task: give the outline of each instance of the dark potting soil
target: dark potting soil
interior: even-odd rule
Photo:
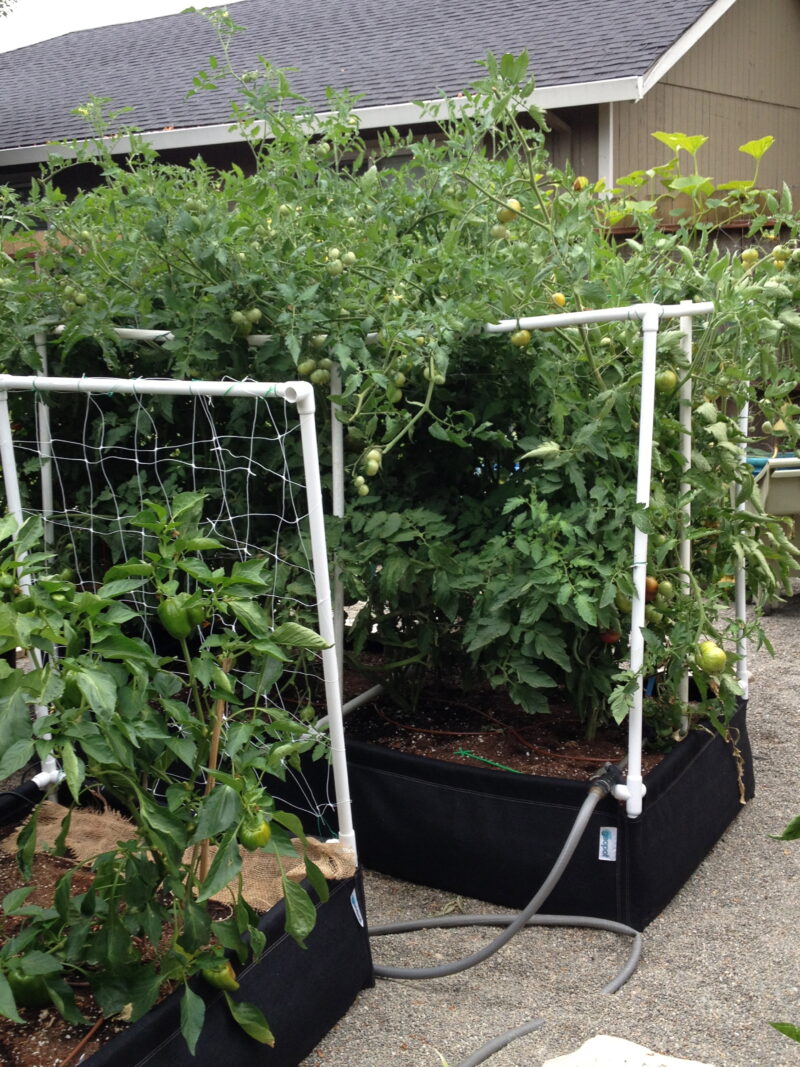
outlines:
[[[67,1023],[52,1005],[42,1009],[20,1007],[19,1013],[27,1025],[21,1025],[0,1017],[0,1063],[15,1067],[59,1067],[74,1053],[68,1064],[76,1063],[94,1052],[126,1026],[121,1020],[108,1020],[92,1035],[94,1024],[100,1017],[100,1012],[88,989],[75,989],[77,1006],[89,1021],[86,1025]],[[72,861],[40,853],[33,860],[33,875],[29,883],[36,887],[25,903],[51,907],[57,880],[74,865]],[[15,857],[9,854],[0,853],[0,899],[22,884]],[[73,880],[73,894],[87,890],[93,877],[90,873],[78,870]],[[4,917],[5,936],[12,934],[18,921]]]
[[[627,725],[601,727],[591,741],[585,737],[585,727],[566,702],[552,701],[548,714],[528,714],[517,706],[503,692],[486,687],[464,691],[452,683],[440,682],[426,687],[415,709],[403,709],[386,693],[349,713],[346,719],[346,733],[349,738],[373,743],[406,753],[476,766],[492,767],[547,777],[586,780],[606,762],[618,762],[627,753]],[[664,752],[644,752],[642,762],[645,775],[663,759]],[[369,687],[370,681],[349,679],[347,698]]]

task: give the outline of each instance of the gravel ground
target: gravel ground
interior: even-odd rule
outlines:
[[[454,1066],[492,1037],[533,1017],[544,1017],[544,1026],[491,1057],[492,1067],[540,1067],[547,1059],[573,1051],[595,1034],[604,1033],[634,1041],[658,1052],[723,1067],[793,1067],[800,1064],[800,1047],[769,1027],[768,1020],[800,1023],[800,940],[796,931],[800,904],[800,844],[771,840],[800,809],[800,596],[796,595],[764,621],[776,657],[763,650],[753,653],[748,723],[754,755],[757,793],[681,892],[644,933],[644,951],[638,970],[620,992],[609,997],[598,992],[627,958],[628,941],[605,932],[549,929],[526,930],[489,961],[460,975],[424,982],[380,981],[360,995],[348,1014],[307,1059],[302,1067],[379,1067],[396,1062],[418,1067]],[[388,965],[430,965],[470,954],[492,936],[489,930],[429,931],[373,941],[375,960]],[[369,922],[380,923],[440,914],[454,903],[451,895],[365,872]],[[459,902],[466,912],[499,911],[496,907],[467,900]]]

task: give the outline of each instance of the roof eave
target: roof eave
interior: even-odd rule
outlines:
[[[629,100],[639,100],[643,96],[642,77],[630,77],[538,87],[528,102],[544,110]],[[363,131],[396,126],[411,126],[444,117],[447,106],[454,104],[458,108],[466,108],[470,104],[467,97],[458,96],[447,99],[382,105],[354,109]],[[244,138],[237,126],[226,123],[200,126],[148,131],[141,135],[151,147],[159,151],[243,142]],[[52,154],[71,159],[75,154],[74,149],[57,142],[0,149],[0,168],[45,162]],[[123,136],[105,139],[113,154],[126,154],[131,148],[130,138]],[[326,113],[320,113],[322,119]]]

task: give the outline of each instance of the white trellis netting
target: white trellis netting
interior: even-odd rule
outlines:
[[[64,378],[0,375],[0,446],[9,512],[21,523],[26,516],[17,474],[18,462],[35,462],[42,472],[43,512],[49,544],[59,546],[60,563],[78,563],[84,581],[95,585],[108,564],[143,554],[145,533],[128,522],[150,497],[167,503],[174,489],[210,492],[204,522],[234,560],[264,555],[278,568],[285,565],[282,531],[293,545],[308,546],[307,584],[313,583],[312,603],[297,606],[315,609],[320,634],[330,647],[320,653],[340,841],[355,854],[346,764],[315,423],[314,389],[306,382],[282,383],[101,378]],[[53,432],[45,395],[58,393],[85,397],[82,440],[69,442]],[[39,441],[24,442],[12,433],[8,393],[36,394]],[[64,497],[62,480],[67,466],[77,464],[92,507],[77,506]],[[104,410],[104,397],[130,397],[132,431],[127,437]],[[185,397],[180,430],[159,419],[158,397]],[[226,429],[226,419],[214,417],[214,409],[229,409],[234,401],[245,406],[239,433]],[[293,435],[300,435],[302,469],[292,471],[284,444]],[[276,588],[271,611],[287,594]],[[275,490],[269,507],[265,507],[267,485]],[[139,604],[145,618],[155,605]],[[43,777],[57,773],[50,766]]]
[[[637,504],[649,507],[652,464],[657,337],[662,320],[678,319],[682,350],[687,366],[691,367],[693,317],[712,313],[714,304],[686,301],[676,305],[638,304],[606,309],[568,312],[508,320],[483,326],[486,334],[509,333],[520,329],[537,330],[626,321],[639,322],[642,335],[642,368],[636,497]],[[643,638],[648,535],[636,527],[633,539],[633,580],[636,592],[632,604],[630,642],[630,669],[639,676],[628,718],[628,761],[625,783],[617,787],[617,798],[625,800],[628,814],[633,818],[641,813],[644,791],[641,768],[644,642]],[[328,658],[338,662],[335,701],[328,701],[331,715],[341,716],[341,650],[343,643],[343,621],[341,585],[335,580],[333,592],[334,607],[331,640],[335,646]],[[342,423],[332,418],[333,495],[332,508],[334,515],[345,515]],[[681,449],[686,471],[691,464],[692,430],[691,412],[692,382],[688,373],[680,390]],[[688,585],[691,562],[691,543],[688,535],[691,522],[691,504],[683,504],[684,534],[679,551],[684,583]],[[744,567],[738,567],[736,575],[736,614],[741,623],[746,618]],[[168,331],[123,329],[115,330],[121,338],[163,340],[171,338]],[[45,406],[40,407],[40,452],[46,466],[51,444]],[[741,635],[737,646],[739,682],[747,695],[746,641]],[[334,748],[334,770],[341,763],[337,781],[345,781],[343,738],[340,751]],[[257,347],[269,339],[267,335],[252,335],[248,343]],[[41,334],[36,341],[46,367],[46,344]],[[180,383],[186,392],[197,391],[203,383]],[[747,407],[740,414],[740,427],[747,432]],[[42,379],[30,379],[27,388],[42,388]],[[683,680],[682,701],[688,699],[688,676]],[[332,741],[341,728],[330,721]],[[299,389],[311,392],[307,383],[294,383]],[[686,497],[690,486],[684,482],[680,493]],[[336,392],[337,374],[333,371],[332,392]],[[349,707],[361,702],[366,695],[351,701]],[[326,675],[326,691],[334,681]],[[129,383],[132,393],[140,383]],[[743,447],[742,462],[747,461]],[[349,796],[345,803],[349,814]],[[48,491],[43,479],[43,492]],[[0,389],[4,380],[0,375]]]

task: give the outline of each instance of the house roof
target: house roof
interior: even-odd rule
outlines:
[[[320,111],[326,110],[325,86],[357,92],[363,128],[412,123],[421,117],[413,102],[455,95],[481,75],[477,63],[490,51],[499,56],[528,49],[537,84],[535,102],[545,108],[641,98],[736,0],[472,0],[240,0],[230,6],[229,15],[248,31],[235,37],[231,57],[238,72],[257,67],[259,54],[283,68],[294,68],[291,85]],[[154,147],[163,148],[217,143],[239,138],[229,131],[231,92],[224,81],[218,90],[186,96],[195,74],[222,51],[209,23],[197,14],[181,14],[75,32],[0,55],[0,164],[31,163],[48,156],[47,142],[87,135],[86,124],[70,111],[95,95],[132,109],[121,121],[149,134]]]

